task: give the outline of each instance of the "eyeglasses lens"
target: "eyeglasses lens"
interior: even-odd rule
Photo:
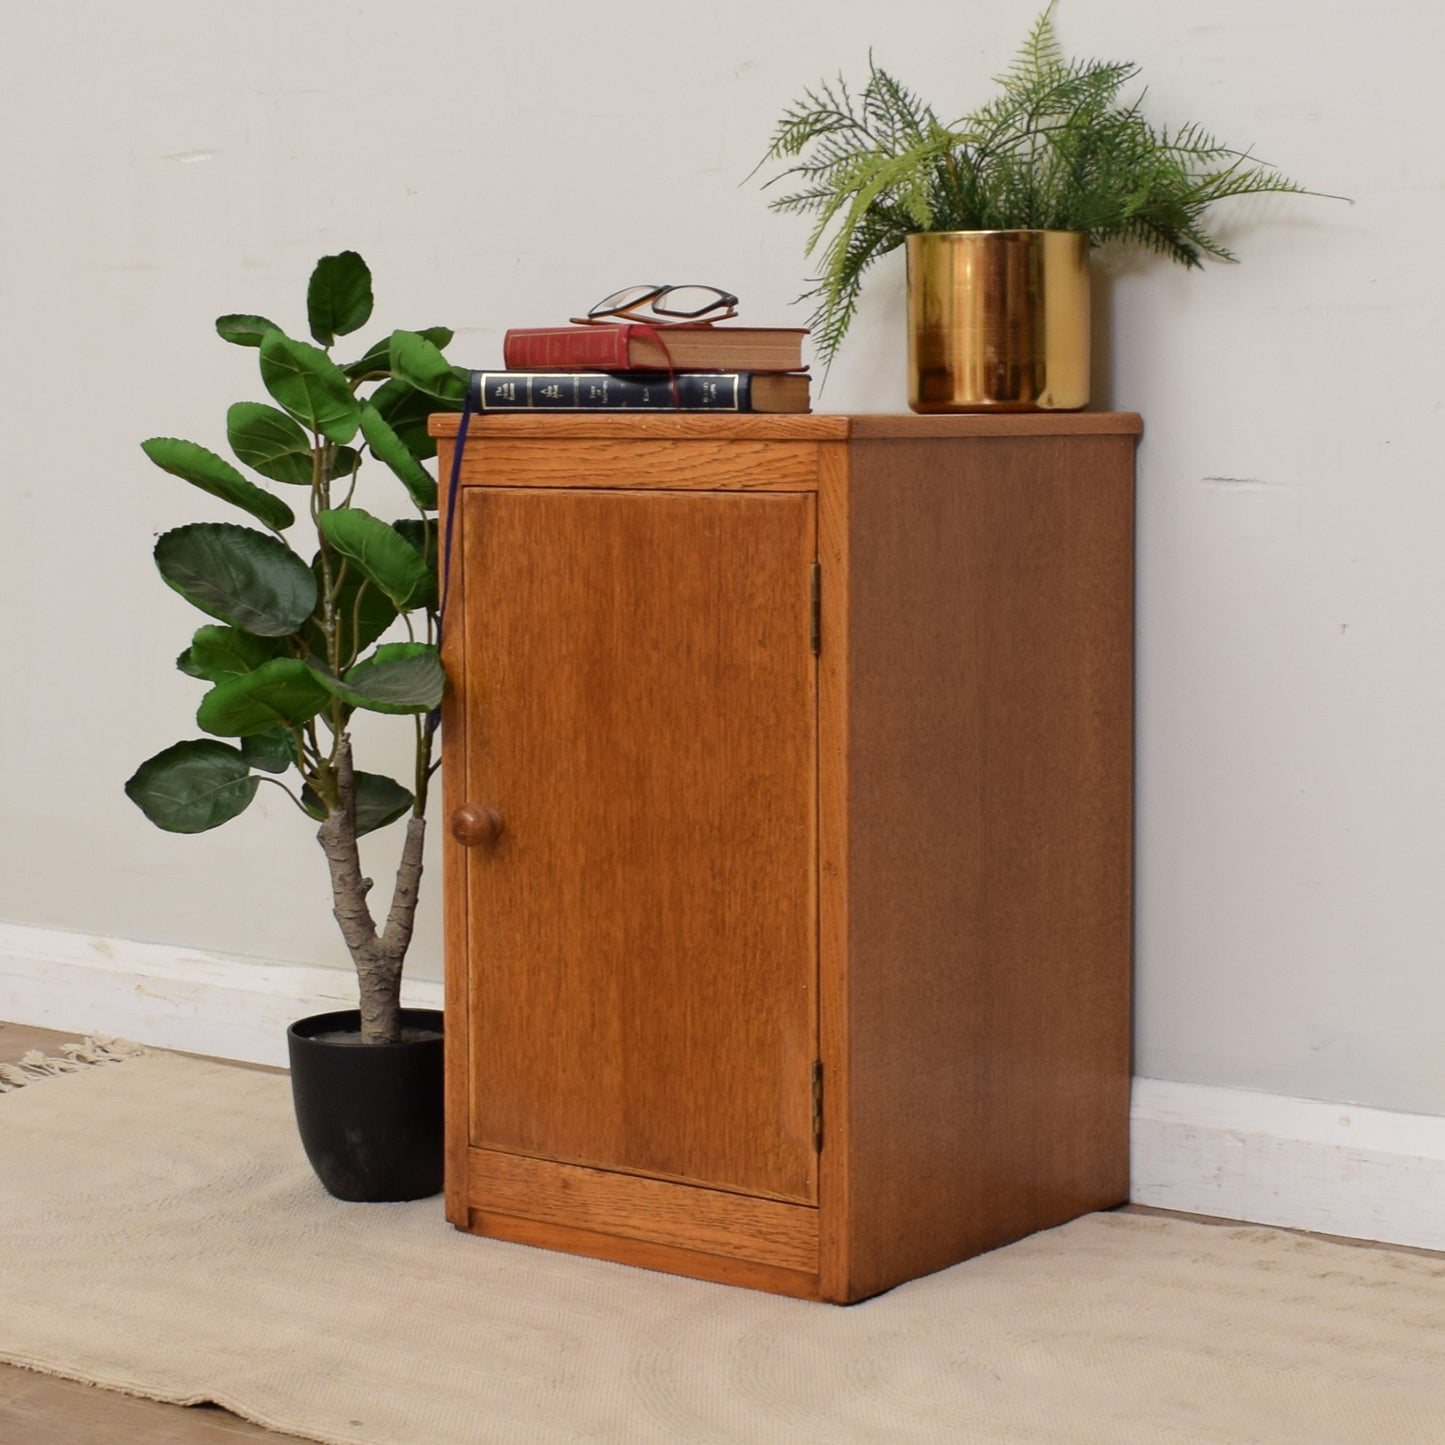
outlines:
[[[664,288],[653,285],[634,285],[612,293],[590,309],[587,315],[595,317],[624,312],[639,307],[657,296]]]
[[[736,304],[735,298],[717,288],[698,285],[683,285],[667,289],[653,304],[652,309],[662,315],[682,317],[696,317],[715,309]]]

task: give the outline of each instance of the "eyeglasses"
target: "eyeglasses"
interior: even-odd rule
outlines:
[[[595,323],[636,316],[643,311],[670,320],[711,322],[735,316],[740,298],[719,288],[690,284],[686,285],[634,285],[614,292],[589,309],[585,321]]]

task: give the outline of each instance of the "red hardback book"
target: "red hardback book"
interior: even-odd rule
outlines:
[[[503,358],[507,370],[613,371],[636,370],[794,372],[803,370],[802,343],[806,328],[762,328],[716,325],[622,323],[510,329],[504,335]]]

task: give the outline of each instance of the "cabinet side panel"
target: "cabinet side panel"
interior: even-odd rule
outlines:
[[[856,1298],[1127,1197],[1132,781],[1133,437],[1028,437],[854,443],[850,449],[849,747],[850,1295]]]

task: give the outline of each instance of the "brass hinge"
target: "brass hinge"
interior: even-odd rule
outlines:
[[[812,1124],[813,1146],[816,1152],[821,1152],[823,1144],[823,1066],[821,1061],[815,1061],[812,1067]]]
[[[819,655],[821,647],[821,565],[815,562],[810,566],[810,647],[813,655]]]

